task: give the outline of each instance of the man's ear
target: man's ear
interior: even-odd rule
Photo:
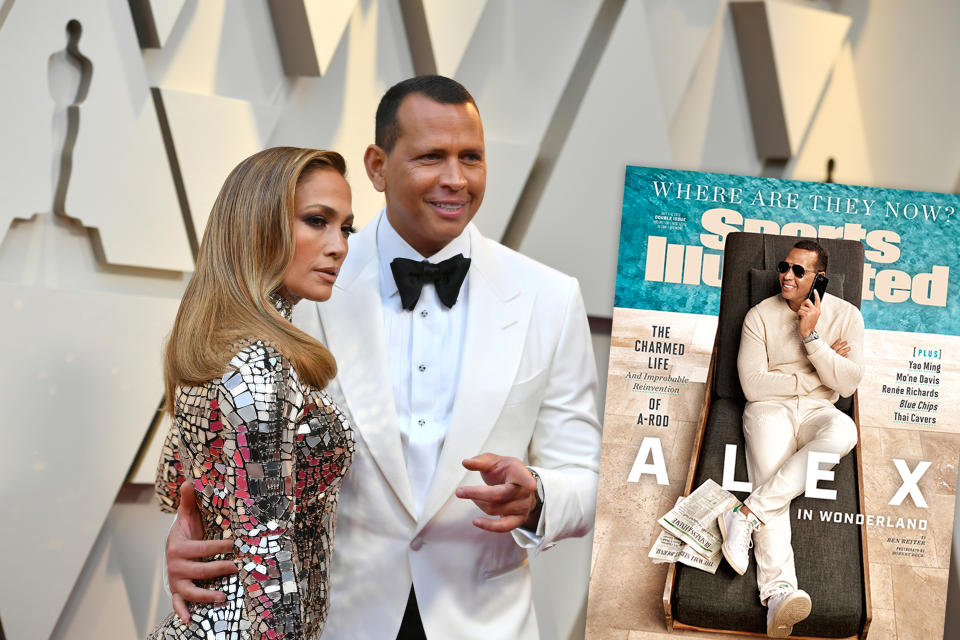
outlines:
[[[371,144],[366,149],[364,156],[364,165],[368,176],[374,188],[379,192],[385,191],[386,187],[386,179],[384,174],[387,157],[387,153],[381,148],[375,144]]]

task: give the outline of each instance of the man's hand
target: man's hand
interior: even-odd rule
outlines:
[[[797,313],[799,322],[798,327],[798,332],[801,338],[807,338],[815,328],[821,312],[819,294],[814,289],[814,303],[808,299],[803,302]]]
[[[192,481],[185,481],[180,488],[180,503],[177,513],[177,519],[168,537],[166,548],[167,574],[174,610],[184,623],[190,623],[190,615],[186,601],[212,603],[225,601],[227,595],[222,592],[200,588],[193,584],[194,580],[210,579],[236,573],[238,569],[232,560],[206,561],[202,559],[218,554],[230,553],[233,548],[233,540],[203,540],[203,525]]]
[[[473,520],[473,525],[484,530],[494,532],[508,532],[519,527],[530,529],[536,528],[539,511],[532,512],[537,500],[537,482],[522,461],[513,457],[500,456],[492,453],[484,453],[478,456],[463,460],[462,465],[470,471],[479,471],[483,480],[487,486],[469,486],[461,487],[456,490],[457,497],[471,500],[488,515],[501,516],[497,519],[478,517]]]
[[[850,347],[846,341],[841,339],[837,339],[830,347],[839,355],[843,357],[847,357],[850,351]]]

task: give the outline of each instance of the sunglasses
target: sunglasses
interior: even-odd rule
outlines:
[[[777,266],[777,269],[780,274],[784,274],[791,268],[796,278],[801,279],[804,277],[807,272],[805,268],[798,264],[791,265],[785,261],[780,261]]]

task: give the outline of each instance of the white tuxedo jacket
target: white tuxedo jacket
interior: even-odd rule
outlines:
[[[376,238],[379,216],[350,241],[350,251],[329,302],[299,304],[293,316],[297,325],[326,343],[338,362],[339,374],[327,390],[348,411],[357,434],[356,454],[341,489],[334,547],[329,614],[323,640],[394,640],[413,582],[422,620],[429,639],[537,639],[527,552],[507,533],[489,533],[472,526],[473,517],[486,515],[470,501],[454,496],[457,486],[483,484],[478,473],[465,471],[460,460],[485,452],[522,458],[540,473],[545,493],[543,550],[562,538],[583,535],[591,529],[594,517],[600,449],[600,429],[596,414],[596,369],[582,297],[575,280],[485,238],[470,224],[471,258],[467,316],[458,386],[451,421],[423,512],[417,517],[406,469],[386,354]]]

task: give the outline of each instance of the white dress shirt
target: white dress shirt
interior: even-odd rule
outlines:
[[[468,299],[469,270],[453,307],[448,308],[440,301],[433,283],[425,283],[413,311],[404,310],[390,264],[396,257],[421,261],[425,258],[402,238],[383,214],[377,230],[377,246],[380,259],[380,283],[386,347],[403,451],[417,515],[421,514],[432,482],[449,425],[457,390]],[[435,264],[459,254],[469,259],[471,252],[469,233],[465,230],[427,261]],[[535,530],[515,529],[510,533],[519,546],[526,548],[536,547],[542,540],[545,525],[542,512]]]
[[[396,257],[421,261],[425,259],[399,235],[384,214],[377,230],[377,244],[380,257],[380,282],[387,354],[404,454],[414,500],[418,515],[422,512],[448,428],[456,393],[466,317],[468,272],[453,307],[448,308],[440,301],[433,283],[424,284],[420,297],[412,311],[404,310],[390,264]],[[467,233],[463,232],[427,261],[437,263],[459,254],[470,257],[470,241]]]

